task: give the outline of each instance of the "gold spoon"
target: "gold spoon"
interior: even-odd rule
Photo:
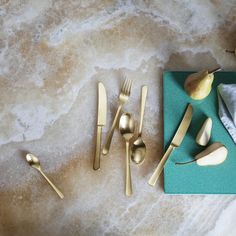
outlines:
[[[141,95],[141,103],[140,118],[140,122],[139,126],[138,137],[134,142],[132,148],[131,160],[135,163],[137,164],[141,164],[144,162],[145,158],[146,150],[146,146],[142,139],[141,134],[142,136],[142,128],[143,124],[144,112],[146,100],[148,88],[147,86],[143,86],[142,88]]]
[[[38,170],[47,181],[50,185],[55,191],[59,196],[62,200],[64,197],[64,196],[61,192],[48,178],[44,173],[41,168],[40,162],[38,158],[32,154],[30,153],[29,152],[26,156],[26,159],[30,166]]]
[[[125,192],[126,196],[131,196],[132,194],[132,185],[131,178],[130,161],[130,151],[129,142],[132,137],[133,137],[134,133],[134,127],[135,129],[134,121],[132,117],[129,113],[125,113],[120,117],[119,128],[120,132],[126,142],[126,177]]]

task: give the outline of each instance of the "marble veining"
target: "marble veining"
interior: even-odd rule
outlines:
[[[236,234],[232,219],[236,217],[236,200],[234,196],[170,196],[163,193],[162,180],[155,189],[147,185],[147,180],[160,158],[162,151],[162,71],[167,70],[197,70],[208,67],[210,69],[220,66],[226,70],[234,70],[236,66],[236,59],[233,55],[225,53],[225,48],[232,49],[236,47],[236,0],[221,1],[217,0],[183,1],[119,0],[77,1],[31,0],[19,1],[1,0],[0,5],[0,168],[0,235],[56,235],[155,235],[166,236],[179,235],[230,236]],[[143,133],[148,149],[146,162],[140,167],[132,166],[133,185],[134,195],[128,199],[124,196],[124,158],[125,152],[123,140],[116,130],[110,156],[102,158],[101,171],[95,173],[92,169],[95,135],[97,82],[102,81],[107,89],[108,101],[108,118],[104,133],[109,129],[117,104],[117,97],[124,75],[134,80],[131,97],[124,110],[133,113],[137,122],[139,117],[139,102],[141,85],[145,84],[149,86]],[[28,166],[24,159],[24,155],[27,150],[39,156],[44,170],[66,196],[61,202],[37,172]]]

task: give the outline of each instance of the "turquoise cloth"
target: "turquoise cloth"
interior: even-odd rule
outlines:
[[[192,104],[194,109],[192,122],[186,135],[180,147],[174,150],[167,162],[164,169],[164,192],[170,194],[236,194],[236,146],[232,139],[220,120],[218,114],[218,109],[217,86],[221,83],[228,84],[232,84],[236,82],[236,72],[219,72],[215,73],[215,80],[213,84],[213,88],[209,96],[205,99],[201,101],[194,101],[187,95],[183,88],[184,81],[191,72],[164,72],[163,84],[164,88],[163,90],[164,130],[164,145],[166,149],[171,141],[182,118],[188,103]],[[195,155],[206,148],[196,144],[195,140],[196,136],[204,121],[207,117],[211,117],[213,121],[212,136],[209,144],[216,142],[222,142],[227,148],[229,152],[225,162],[216,166],[201,167],[194,163],[183,166],[179,166],[175,165],[175,162],[183,162],[192,160]],[[161,156],[156,157],[160,160]]]

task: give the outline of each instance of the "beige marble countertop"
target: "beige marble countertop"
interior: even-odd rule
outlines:
[[[224,53],[226,48],[231,49],[236,48],[236,1],[205,0],[181,1],[140,1],[84,0],[76,1],[30,0],[21,1],[1,0],[0,5],[0,150],[0,236],[38,236],[111,235],[206,236],[236,235],[236,228],[232,219],[236,219],[236,199],[234,195],[222,196],[170,196],[163,193],[162,180],[154,189],[148,185],[147,181],[162,153],[162,71],[167,70],[196,70],[220,66],[226,70],[234,70],[236,66],[236,58],[231,54]],[[133,187],[133,196],[129,198],[124,197],[124,142],[116,130],[110,156],[102,158],[101,170],[97,172],[92,170],[96,117],[96,106],[97,82],[102,81],[107,89],[108,101],[108,121],[104,133],[108,130],[117,105],[117,97],[124,72],[128,78],[135,79],[131,97],[124,110],[133,113],[137,121],[139,113],[140,86],[144,84],[149,85],[149,91],[144,124],[144,137],[148,146],[146,162],[140,167],[132,165]],[[44,170],[65,195],[64,201],[59,199],[36,170],[29,167],[24,158],[25,152],[31,152],[39,156]]]

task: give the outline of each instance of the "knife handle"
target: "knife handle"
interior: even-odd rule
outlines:
[[[96,150],[94,159],[93,168],[95,170],[101,169],[100,168],[100,161],[101,145],[101,138],[102,130],[102,126],[97,126],[96,144]]]
[[[149,185],[154,186],[156,183],[161,173],[168,158],[171,154],[172,152],[175,148],[175,146],[171,145],[170,145],[166,151],[164,155],[159,163],[156,168],[153,174],[149,180],[148,183]]]

